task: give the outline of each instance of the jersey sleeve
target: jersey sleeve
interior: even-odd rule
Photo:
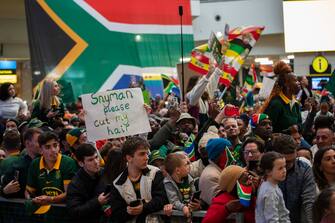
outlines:
[[[39,173],[39,166],[35,164],[40,162],[37,161],[39,160],[34,160],[30,165],[28,169],[27,182],[26,186],[26,190],[30,193],[32,193],[36,192],[37,188],[37,181],[38,181],[37,177],[37,173]]]
[[[76,173],[78,168],[76,162],[71,158],[67,156],[64,156],[64,164],[62,169],[62,173],[63,183],[64,185],[68,185],[71,181],[73,177]]]

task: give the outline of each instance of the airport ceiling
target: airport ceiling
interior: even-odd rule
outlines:
[[[3,19],[25,19],[25,15],[24,0],[0,0],[0,20]]]

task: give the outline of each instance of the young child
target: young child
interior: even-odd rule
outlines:
[[[335,222],[335,194],[335,189],[334,187],[330,187],[325,189],[319,194],[313,206],[313,222],[324,223],[330,223]]]
[[[289,215],[289,211],[286,209],[282,193],[277,184],[285,179],[286,175],[286,162],[284,157],[280,154],[276,152],[268,152],[263,155],[260,162],[260,167],[264,173],[264,181],[261,185],[259,189],[256,204],[256,223],[267,223],[271,222],[290,223]]]
[[[182,153],[178,152],[176,153],[172,153],[167,156],[165,160],[165,169],[168,174],[164,180],[164,185],[169,202],[173,205],[173,209],[183,211],[185,217],[189,218],[191,215],[191,211],[200,209],[200,201],[197,199],[191,200],[192,195],[195,191],[194,180],[189,174],[190,170],[190,161],[186,155]]]

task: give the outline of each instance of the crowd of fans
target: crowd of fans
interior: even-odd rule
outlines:
[[[207,223],[223,222],[233,213],[243,213],[245,222],[289,222],[298,223],[335,222],[334,195],[335,176],[334,99],[328,92],[312,92],[305,77],[297,79],[289,65],[279,61],[274,67],[277,80],[270,96],[264,100],[257,95],[260,87],[257,83],[245,98],[238,93],[235,98],[225,98],[225,107],[216,95],[220,75],[211,71],[190,85],[184,101],[172,93],[164,98],[154,97],[149,105],[144,105],[148,115],[152,133],[88,142],[82,105],[79,97],[75,105],[65,106],[59,96],[61,87],[53,80],[45,80],[40,88],[38,98],[29,106],[16,96],[14,84],[0,85],[0,142],[0,196],[8,199],[17,198],[26,199],[24,211],[41,216],[52,209],[52,204],[65,203],[69,214],[74,222],[192,222],[192,212],[199,210],[207,210],[201,221]],[[172,215],[172,210],[179,210],[185,215],[182,219]],[[153,214],[162,210],[164,215]]]

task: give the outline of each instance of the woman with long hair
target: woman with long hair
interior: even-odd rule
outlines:
[[[51,126],[57,118],[62,118],[64,115],[64,105],[58,95],[60,92],[60,88],[58,84],[55,80],[51,79],[47,79],[42,82],[41,88],[38,99],[34,101],[33,105],[32,118],[36,118],[44,122],[48,122]]]
[[[15,88],[13,84],[11,83],[4,83],[0,85],[0,119],[6,120],[7,119],[17,119],[24,120],[27,118],[27,114],[28,110],[26,103],[24,103],[22,99],[16,96]]]
[[[300,84],[296,76],[292,71],[291,67],[283,61],[278,61],[274,66],[274,73],[276,74],[277,78],[276,82],[269,98],[265,102],[259,113],[266,113],[270,118],[272,122],[273,128],[273,133],[281,132],[287,129],[293,125],[301,125],[302,120],[301,117],[300,107],[298,102],[295,98],[295,95],[299,92],[300,88]]]
[[[322,190],[330,186],[335,186],[335,148],[333,147],[325,147],[327,148],[319,149],[316,153],[314,158],[313,167],[313,171],[315,179],[316,182],[319,190]]]

